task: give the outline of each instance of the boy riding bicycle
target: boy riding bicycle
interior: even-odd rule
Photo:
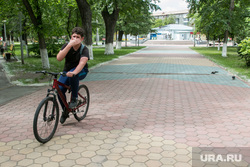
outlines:
[[[89,59],[89,53],[88,48],[81,44],[81,43],[84,39],[84,31],[83,29],[79,27],[74,27],[76,28],[73,28],[70,42],[63,45],[61,49],[57,55],[57,61],[61,61],[65,58],[64,72],[66,73],[66,76],[60,76],[59,81],[60,82],[65,84],[66,85],[71,85],[72,95],[72,99],[69,105],[69,108],[73,109],[77,106],[78,90],[79,84],[79,80],[81,80],[85,78],[88,72],[88,66],[87,62]],[[64,110],[65,106],[59,96],[58,98],[63,109],[62,115],[59,121],[63,124],[68,117],[68,112]],[[66,89],[61,86],[59,86],[65,96]]]

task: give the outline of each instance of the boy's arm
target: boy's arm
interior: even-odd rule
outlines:
[[[84,67],[88,60],[88,58],[86,57],[82,57],[79,62],[79,63],[73,72],[67,72],[66,76],[67,75],[69,77],[73,77],[73,75],[77,75]]]
[[[72,46],[69,44],[67,44],[65,48],[62,50],[61,49],[57,55],[57,59],[58,61],[62,61],[65,57],[71,48]]]

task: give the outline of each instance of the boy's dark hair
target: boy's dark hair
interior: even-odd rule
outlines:
[[[76,27],[72,29],[72,34],[75,34],[73,33],[80,35],[82,38],[84,35],[84,30],[80,27]]]

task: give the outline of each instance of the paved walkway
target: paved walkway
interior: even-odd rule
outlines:
[[[4,69],[3,71],[2,63],[6,61],[4,59],[1,55],[0,57],[0,106],[9,102],[12,100],[16,99],[25,95],[30,94],[35,91],[39,89],[39,87],[29,86],[17,86],[13,84],[10,84],[10,83],[7,78]]]
[[[7,103],[0,108],[0,167],[21,166],[42,166],[47,167],[62,166],[110,167],[114,166],[125,167],[138,167],[142,166],[155,167],[159,166],[166,167],[186,167],[197,166],[203,166],[199,156],[204,147],[215,148],[219,147],[245,149],[250,146],[250,86],[237,78],[232,81],[232,75],[210,61],[185,46],[151,46],[144,49],[91,70],[84,82],[90,89],[91,101],[89,112],[85,120],[78,122],[71,116],[64,125],[60,125],[53,139],[45,144],[38,143],[34,138],[32,131],[33,116],[37,105],[45,95],[48,87],[44,87],[40,90]],[[241,153],[245,157],[239,162],[230,162],[230,166],[248,166],[249,150]],[[217,162],[211,166],[225,166],[225,162]],[[212,71],[219,71],[215,74],[211,74]]]

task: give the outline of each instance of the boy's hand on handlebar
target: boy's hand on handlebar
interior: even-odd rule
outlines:
[[[77,75],[72,72],[67,72],[66,75],[68,77],[75,77],[73,76]]]

